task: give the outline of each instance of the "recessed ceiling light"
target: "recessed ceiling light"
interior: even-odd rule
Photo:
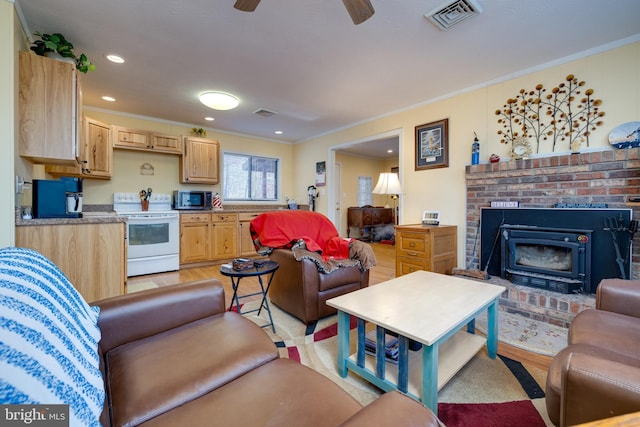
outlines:
[[[283,134],[283,131],[277,130],[279,131],[275,131],[274,133],[279,135]]]
[[[205,120],[209,121],[213,121],[216,120],[212,117],[205,117]]]
[[[239,101],[237,97],[226,93],[220,92],[206,92],[201,94],[199,98],[202,103],[206,106],[213,109],[218,110],[229,110],[235,108],[239,105]]]
[[[106,57],[109,61],[120,64],[125,62],[124,58],[121,57],[121,56],[113,54],[107,54]]]
[[[102,99],[106,101],[113,102],[117,101],[116,100],[116,99],[110,96],[102,96]]]
[[[393,153],[393,150],[392,149],[388,149],[387,152],[388,153]]]

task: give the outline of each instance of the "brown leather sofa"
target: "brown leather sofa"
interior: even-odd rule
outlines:
[[[160,288],[99,301],[94,304],[101,308],[98,324],[102,334],[99,349],[107,396],[101,422],[108,426],[201,426],[224,425],[263,426],[400,426],[439,426],[438,421],[432,412],[414,400],[397,392],[385,394],[365,408],[333,382],[309,368],[287,359],[279,359],[275,345],[260,327],[234,312],[226,312],[223,286],[215,279]]]
[[[360,289],[369,285],[369,270],[362,271],[359,266],[341,267],[330,273],[321,273],[315,263],[309,259],[296,260],[293,252],[289,249],[275,249],[269,255],[270,259],[279,263],[280,267],[278,271],[274,276],[269,292],[270,301],[279,307],[308,324],[323,317],[336,313],[336,309],[327,305],[326,300]]]
[[[568,347],[559,352],[554,358],[548,372],[546,387],[546,406],[551,421],[557,426],[568,426],[640,411],[640,281],[613,279],[605,279],[599,284],[596,294],[596,309],[587,309],[576,315],[569,328]]]

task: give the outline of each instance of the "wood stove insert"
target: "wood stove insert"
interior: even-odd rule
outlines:
[[[539,288],[567,294],[587,291],[591,282],[591,246],[593,230],[557,228],[515,225],[501,225],[501,278],[510,280],[514,284]]]

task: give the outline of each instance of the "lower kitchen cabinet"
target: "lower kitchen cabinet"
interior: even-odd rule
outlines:
[[[127,261],[125,233],[125,222],[115,223],[67,224],[22,226],[16,227],[16,246],[30,248],[38,251],[55,263],[62,271],[87,302],[91,302],[105,298],[124,294],[126,282],[126,265]]]
[[[211,216],[211,222],[212,226],[210,231],[211,239],[211,254],[213,260],[217,259],[232,258],[236,256],[237,252],[237,214],[231,214],[213,213]]]
[[[244,212],[238,214],[238,218],[239,224],[238,228],[239,244],[239,255],[244,257],[245,256],[256,256],[257,254],[250,232],[250,221],[256,217],[262,212]]]
[[[180,264],[187,264],[234,258],[237,254],[237,241],[238,215],[234,213],[212,213],[181,213],[180,218]]]
[[[451,274],[452,269],[457,266],[457,227],[444,225],[436,226],[418,225],[404,225],[396,226],[396,277],[419,270],[423,270],[445,274]]]
[[[209,228],[210,214],[206,213],[189,213],[180,215],[180,264],[186,264],[206,261],[210,259],[209,249],[210,245]]]

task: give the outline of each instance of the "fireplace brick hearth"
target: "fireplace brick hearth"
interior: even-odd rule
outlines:
[[[478,249],[481,208],[490,207],[492,201],[518,201],[522,208],[553,208],[557,204],[605,204],[611,209],[632,209],[633,219],[640,220],[640,203],[628,203],[628,197],[640,195],[640,147],[631,149],[598,151],[474,165],[466,166],[467,214],[465,268],[481,269]],[[500,282],[508,289],[500,300],[501,309],[560,326],[567,326],[577,313],[594,305],[594,295],[574,294],[562,294],[545,290],[515,285],[498,277],[490,280]],[[640,280],[640,232],[633,238],[633,252],[631,258],[631,278]]]

